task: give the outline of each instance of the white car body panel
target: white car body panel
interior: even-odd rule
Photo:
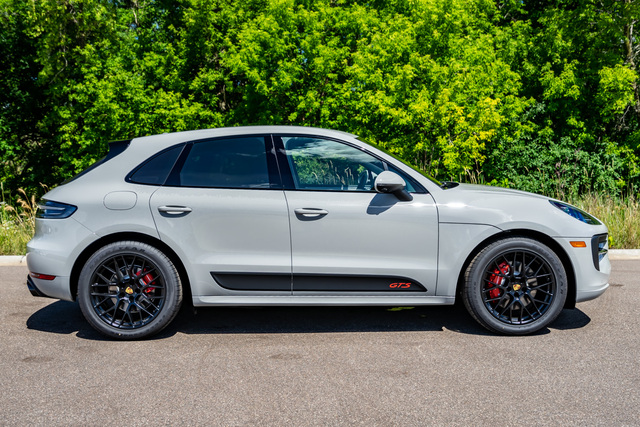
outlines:
[[[66,185],[59,186],[45,195],[46,199],[79,206],[78,210],[69,219],[38,219],[36,234],[28,245],[27,263],[30,271],[58,276],[52,281],[33,279],[46,296],[68,300],[75,299],[71,277],[77,258],[93,243],[118,233],[138,234],[162,241],[174,251],[187,272],[195,305],[358,305],[362,304],[393,305],[453,304],[460,275],[470,254],[491,238],[508,231],[537,233],[553,240],[563,250],[575,277],[577,302],[597,297],[606,289],[611,266],[606,254],[600,262],[600,271],[594,267],[590,239],[595,235],[607,233],[606,226],[583,223],[552,206],[547,197],[493,187],[464,185],[445,189],[388,155],[346,133],[314,128],[275,126],[256,126],[184,132],[132,139],[124,153]],[[349,192],[337,193],[279,190],[230,190],[162,187],[125,182],[124,177],[146,159],[164,149],[183,142],[226,136],[257,135],[311,135],[337,139],[367,151],[389,163],[424,187],[429,193],[415,194],[412,202],[398,201],[378,214],[366,212],[372,200],[378,196],[395,197],[387,194]],[[297,294],[290,291],[239,291],[222,288],[210,276],[211,271],[272,274],[318,274],[324,271],[339,274],[377,274],[410,277],[424,284],[427,293],[395,295],[350,292],[335,294],[320,292]],[[320,208],[328,211],[327,217],[312,221],[299,221],[293,211],[297,208]],[[164,205],[185,205],[194,210],[180,219],[159,215],[157,208]],[[587,241],[587,248],[573,248],[569,242],[576,240]]]
[[[160,239],[176,250],[190,273],[193,298],[209,295],[252,295],[253,291],[235,291],[222,288],[212,281],[211,272],[223,273],[274,274],[291,274],[291,250],[287,206],[283,191],[273,190],[182,188],[165,187],[157,190],[151,198],[150,208],[160,233]],[[157,208],[164,205],[174,205],[187,206],[194,210],[187,215],[182,217],[162,216]],[[290,288],[285,294],[291,295]]]

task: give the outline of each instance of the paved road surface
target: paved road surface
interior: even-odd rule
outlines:
[[[611,288],[600,298],[564,312],[550,328],[532,337],[507,337],[492,335],[477,326],[461,307],[443,307],[390,311],[384,308],[233,308],[200,310],[196,316],[185,310],[169,328],[155,339],[139,342],[116,342],[103,339],[84,322],[77,304],[30,297],[25,285],[26,267],[0,267],[0,425],[146,425],[436,425],[639,425],[640,417],[640,261],[615,261]]]

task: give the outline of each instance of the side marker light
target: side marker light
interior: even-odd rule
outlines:
[[[586,242],[582,241],[570,241],[571,246],[575,248],[586,248],[587,246]]]

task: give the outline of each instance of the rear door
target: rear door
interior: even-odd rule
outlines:
[[[193,296],[230,295],[246,295],[268,293],[291,295],[291,252],[288,211],[277,168],[271,137],[267,135],[253,135],[243,137],[208,139],[187,144],[165,185],[156,191],[150,199],[151,210],[162,240],[181,252],[181,256],[191,265]]]
[[[383,170],[393,170],[393,167],[362,149],[344,142],[318,137],[283,135],[275,140],[280,149],[279,162],[284,176],[290,176],[291,183],[285,182],[291,229],[293,288],[294,295],[397,295],[402,294],[435,295],[438,234],[437,212],[433,198],[415,182],[403,176],[413,196],[413,201],[401,201],[393,195],[376,193],[373,188],[375,177]]]

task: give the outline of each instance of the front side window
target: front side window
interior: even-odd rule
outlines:
[[[282,137],[288,162],[294,179],[294,183],[297,189],[333,191],[372,191],[375,178],[380,172],[386,170],[383,162],[363,151],[351,146],[334,141],[311,137]]]
[[[219,139],[194,143],[179,173],[179,185],[193,187],[240,188],[270,188],[270,181],[264,137],[244,137],[238,138]]]

